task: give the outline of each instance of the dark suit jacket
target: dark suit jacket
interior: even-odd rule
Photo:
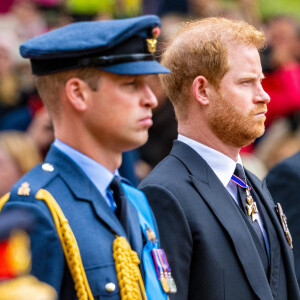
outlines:
[[[266,182],[275,203],[278,202],[282,205],[284,212],[287,218],[288,224],[293,240],[296,273],[299,285],[300,285],[300,198],[299,194],[300,188],[300,152],[295,155],[287,159],[280,163],[271,170],[268,174],[266,178]]]
[[[73,281],[68,270],[58,235],[50,212],[44,201],[35,199],[36,192],[42,188],[47,190],[52,194],[64,213],[76,238],[87,277],[94,299],[107,299],[120,300],[119,289],[112,252],[112,244],[115,239],[115,233],[120,236],[126,236],[123,228],[116,216],[109,207],[101,194],[77,164],[57,148],[52,146],[45,160],[54,166],[54,171],[44,171],[41,163],[28,173],[16,184],[12,190],[10,198],[3,210],[19,207],[30,210],[37,219],[37,223],[31,235],[32,255],[32,273],[41,280],[53,286],[57,290],[61,300],[76,299]],[[143,245],[142,237],[137,214],[135,208],[128,202],[127,212],[130,221],[131,237],[131,245],[141,258]],[[18,195],[18,189],[23,182],[29,182],[30,196]],[[104,286],[110,282],[115,283],[116,289],[112,292],[108,292]]]
[[[270,279],[265,273],[251,235],[239,208],[210,167],[192,148],[181,142],[175,141],[172,151],[150,174],[139,186],[146,195],[156,217],[162,242],[162,247],[166,250],[175,280],[178,287],[178,293],[170,298],[181,300],[189,299],[193,300],[200,299],[212,300],[219,299],[242,300],[255,299],[267,300],[276,299],[300,299],[299,291],[293,267],[293,256],[277,217],[274,204],[268,191],[254,175],[246,171],[247,177],[260,198],[273,225],[272,228],[267,228],[270,242]]]

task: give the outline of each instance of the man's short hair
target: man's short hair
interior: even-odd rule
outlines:
[[[82,68],[60,72],[52,74],[42,75],[36,76],[36,85],[40,96],[44,104],[52,117],[53,115],[60,116],[60,93],[69,79],[74,78],[78,78],[86,82],[93,91],[96,91],[98,87],[101,71],[97,69],[92,67]]]
[[[248,45],[254,45],[259,51],[265,44],[265,37],[262,31],[257,30],[251,25],[243,21],[230,20],[223,18],[207,18],[203,19],[187,22],[179,31],[173,41],[169,44],[162,57],[161,63],[172,71],[170,74],[159,74],[164,89],[174,106],[177,119],[185,119],[188,107],[188,98],[191,92],[191,86],[193,81],[197,76],[202,75],[212,84],[217,88],[229,68],[228,61],[228,45],[244,43]]]

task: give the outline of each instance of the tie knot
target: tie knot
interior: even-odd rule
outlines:
[[[246,178],[243,167],[241,164],[237,163],[236,166],[234,173],[234,175],[235,175],[241,179],[246,183]]]
[[[125,194],[124,193],[122,186],[121,187],[121,183],[120,180],[118,176],[114,176],[114,177],[109,187],[110,187],[110,188],[113,192],[115,196],[119,197]]]

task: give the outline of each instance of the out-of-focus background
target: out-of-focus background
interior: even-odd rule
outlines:
[[[29,61],[22,59],[19,54],[19,45],[28,39],[72,22],[130,17],[146,14],[158,14],[162,20],[162,33],[160,37],[157,52],[158,60],[165,47],[184,21],[202,17],[221,16],[232,19],[243,19],[265,32],[267,37],[267,46],[261,54],[263,69],[266,77],[263,82],[264,87],[271,97],[267,115],[266,133],[252,144],[242,149],[242,159],[248,168],[262,178],[274,164],[300,150],[300,0],[294,0],[164,0],[18,0],[0,0],[0,196],[8,192],[14,182],[43,159],[53,139],[53,130],[50,118],[42,104],[35,87]],[[149,76],[149,84],[158,98],[159,104],[154,111],[154,125],[150,129],[148,142],[139,149],[124,154],[123,164],[120,170],[121,174],[129,178],[135,186],[170,150],[176,135],[177,126],[172,106],[161,88],[157,77]]]

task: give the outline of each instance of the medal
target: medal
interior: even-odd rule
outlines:
[[[171,269],[167,259],[167,257],[164,250],[162,249],[152,249],[151,251],[155,266],[158,278],[162,286],[163,290],[167,293],[176,293],[177,289],[175,281],[171,273]]]
[[[162,249],[158,249],[160,250],[159,253],[163,263],[162,263],[166,279],[169,285],[170,291],[170,293],[176,293],[177,291],[177,287],[174,278],[172,277],[171,270],[170,266],[168,262],[167,257],[164,250]]]
[[[169,293],[170,292],[170,288],[167,280],[164,274],[163,273],[162,271],[160,274],[160,281],[163,289],[165,293]]]
[[[166,276],[167,276],[166,279],[169,285],[170,291],[170,293],[176,293],[177,291],[177,287],[174,279],[171,275],[171,272],[168,272]]]
[[[231,178],[231,180],[239,186],[245,189],[246,191],[246,208],[248,216],[252,215],[251,216],[251,218],[252,222],[257,221],[258,221],[258,211],[256,202],[253,199],[250,193],[251,187],[247,185],[244,181],[237,176],[233,174]]]
[[[159,282],[160,281],[162,288],[165,293],[169,293],[170,292],[170,288],[168,283],[165,277],[163,268],[161,260],[158,253],[160,249],[152,249],[151,252],[155,266],[156,271]]]
[[[282,207],[280,203],[277,203],[276,206],[276,210],[278,214],[282,227],[289,245],[290,245],[290,248],[293,249],[292,238],[292,237],[289,230],[287,223],[287,219],[283,211]]]
[[[247,203],[246,206],[247,212],[250,217],[251,214],[251,218],[253,222],[256,221],[258,221],[258,211],[256,202],[253,199],[250,193],[250,190],[248,189],[246,189],[246,193],[247,197],[246,199]]]

